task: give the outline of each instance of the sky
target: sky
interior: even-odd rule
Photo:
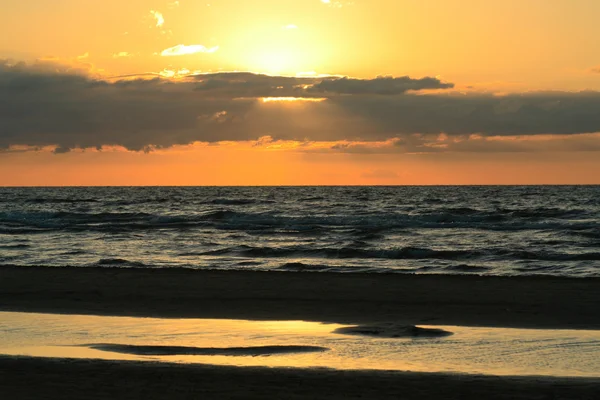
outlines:
[[[442,184],[600,184],[600,3],[596,0],[339,0],[127,0],[4,0],[0,42],[0,185],[419,185]]]

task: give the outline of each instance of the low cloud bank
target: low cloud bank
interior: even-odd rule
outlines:
[[[407,144],[420,138],[446,136],[446,143],[453,143],[451,139],[474,135],[480,138],[504,136],[569,135],[600,132],[600,92],[540,92],[504,95],[446,93],[453,85],[435,78],[381,77],[373,79],[358,79],[332,76],[307,78],[263,75],[248,73],[218,73],[198,75],[179,80],[151,79],[106,80],[96,79],[66,68],[0,62],[0,148],[7,149],[12,146],[57,146],[57,153],[76,148],[122,146],[133,151],[197,142],[240,141],[255,140],[266,135],[276,140],[321,141],[393,141]],[[326,98],[320,102],[261,102],[262,97],[297,97]],[[440,89],[435,92],[419,93],[430,89]],[[438,146],[439,152],[449,147]]]

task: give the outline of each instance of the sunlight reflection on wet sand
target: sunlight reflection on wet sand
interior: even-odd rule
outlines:
[[[389,338],[376,336],[346,335],[333,332],[344,325],[297,321],[259,321],[194,319],[168,319],[0,312],[0,354],[51,357],[97,358],[117,360],[143,360],[249,366],[294,367],[324,367],[340,369],[406,370],[426,372],[453,372],[509,375],[600,376],[600,331],[479,328],[448,326],[429,327],[452,332],[451,336]],[[147,348],[139,346],[160,346],[159,355],[148,355]],[[217,354],[213,355],[188,355],[192,354]]]

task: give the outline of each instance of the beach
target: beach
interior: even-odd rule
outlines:
[[[600,59],[598,55],[600,1],[353,0],[85,1],[2,1],[3,21],[0,38],[0,400],[41,399],[237,399],[600,400]]]
[[[598,379],[580,379],[504,377],[440,374],[357,371],[340,371],[324,369],[278,369],[254,367],[246,368],[200,365],[163,364],[144,362],[128,362],[19,358],[0,357],[0,392],[4,398],[19,399],[259,399],[502,399],[531,399],[544,400],[557,399],[590,400],[598,398],[600,383]]]
[[[0,310],[7,311],[185,318],[226,318],[264,320],[300,320],[360,324],[390,321],[408,324],[427,324],[561,329],[599,329],[600,280],[541,277],[489,277],[388,274],[338,274],[318,273],[124,269],[96,268],[19,268],[3,267],[0,271]],[[0,361],[0,393],[15,398],[305,398],[451,398],[592,399],[600,394],[600,380],[595,378],[505,377],[453,374],[312,369],[210,366],[124,361],[76,360],[1,356]]]
[[[218,318],[264,320],[299,320],[355,324],[388,321],[410,324],[485,326],[558,329],[600,329],[600,279],[581,279],[550,277],[498,277],[389,274],[359,274],[194,270],[176,269],[77,268],[1,267],[0,272],[0,310],[57,313],[163,317],[172,318]]]

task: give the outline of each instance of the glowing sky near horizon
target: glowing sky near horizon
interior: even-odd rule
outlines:
[[[477,0],[339,0],[220,0],[206,1],[132,0],[127,2],[90,0],[5,0],[0,45],[0,185],[112,185],[401,184],[600,183],[600,26],[596,23],[600,2],[589,0],[544,0],[489,2]]]

